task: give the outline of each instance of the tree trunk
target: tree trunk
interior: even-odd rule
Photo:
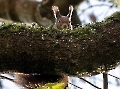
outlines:
[[[107,73],[103,73],[103,89],[108,89],[108,77]]]

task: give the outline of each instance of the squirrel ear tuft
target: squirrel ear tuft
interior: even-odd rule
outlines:
[[[61,15],[58,7],[56,6],[52,6],[53,14],[54,12],[54,17],[57,19],[61,17]]]
[[[67,15],[70,20],[72,15],[73,10],[74,10],[72,5],[69,6],[69,11],[68,15]]]

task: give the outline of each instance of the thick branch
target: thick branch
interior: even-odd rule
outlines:
[[[65,74],[83,76],[83,75],[90,76],[90,75],[100,73],[111,69],[114,68],[120,59],[120,28],[120,12],[117,12],[110,17],[105,20],[105,21],[101,22],[97,22],[94,24],[88,24],[82,27],[78,27],[78,28],[72,30],[66,29],[61,30],[57,29],[49,28],[39,27],[34,24],[33,23],[32,27],[28,27],[22,24],[3,24],[0,28],[0,72],[12,70],[20,72],[29,73],[51,74]]]

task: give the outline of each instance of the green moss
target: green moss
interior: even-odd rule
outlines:
[[[34,89],[47,89],[45,88],[50,89],[65,89],[63,88],[67,85],[64,83],[48,83],[43,86],[36,88]]]
[[[79,26],[73,30],[67,29],[58,30],[60,29],[54,29],[51,27],[48,28],[40,27],[36,24],[35,23],[30,26],[28,26],[24,24],[3,24],[0,28],[0,65],[1,71],[14,70],[19,72],[30,73],[51,74],[65,74],[81,76],[89,76],[113,69],[118,63],[119,65],[120,55],[120,39],[119,41],[120,35],[120,17],[120,12],[117,12],[103,21],[90,24],[86,24],[86,25],[81,27]]]

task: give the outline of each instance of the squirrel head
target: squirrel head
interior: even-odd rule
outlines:
[[[56,6],[52,6],[52,11],[53,9],[55,19],[55,23],[53,27],[59,29],[68,28],[72,29],[71,20],[71,18],[73,10],[73,6],[71,4],[69,7],[69,14],[68,12],[67,16],[63,16],[61,15],[58,7]]]

